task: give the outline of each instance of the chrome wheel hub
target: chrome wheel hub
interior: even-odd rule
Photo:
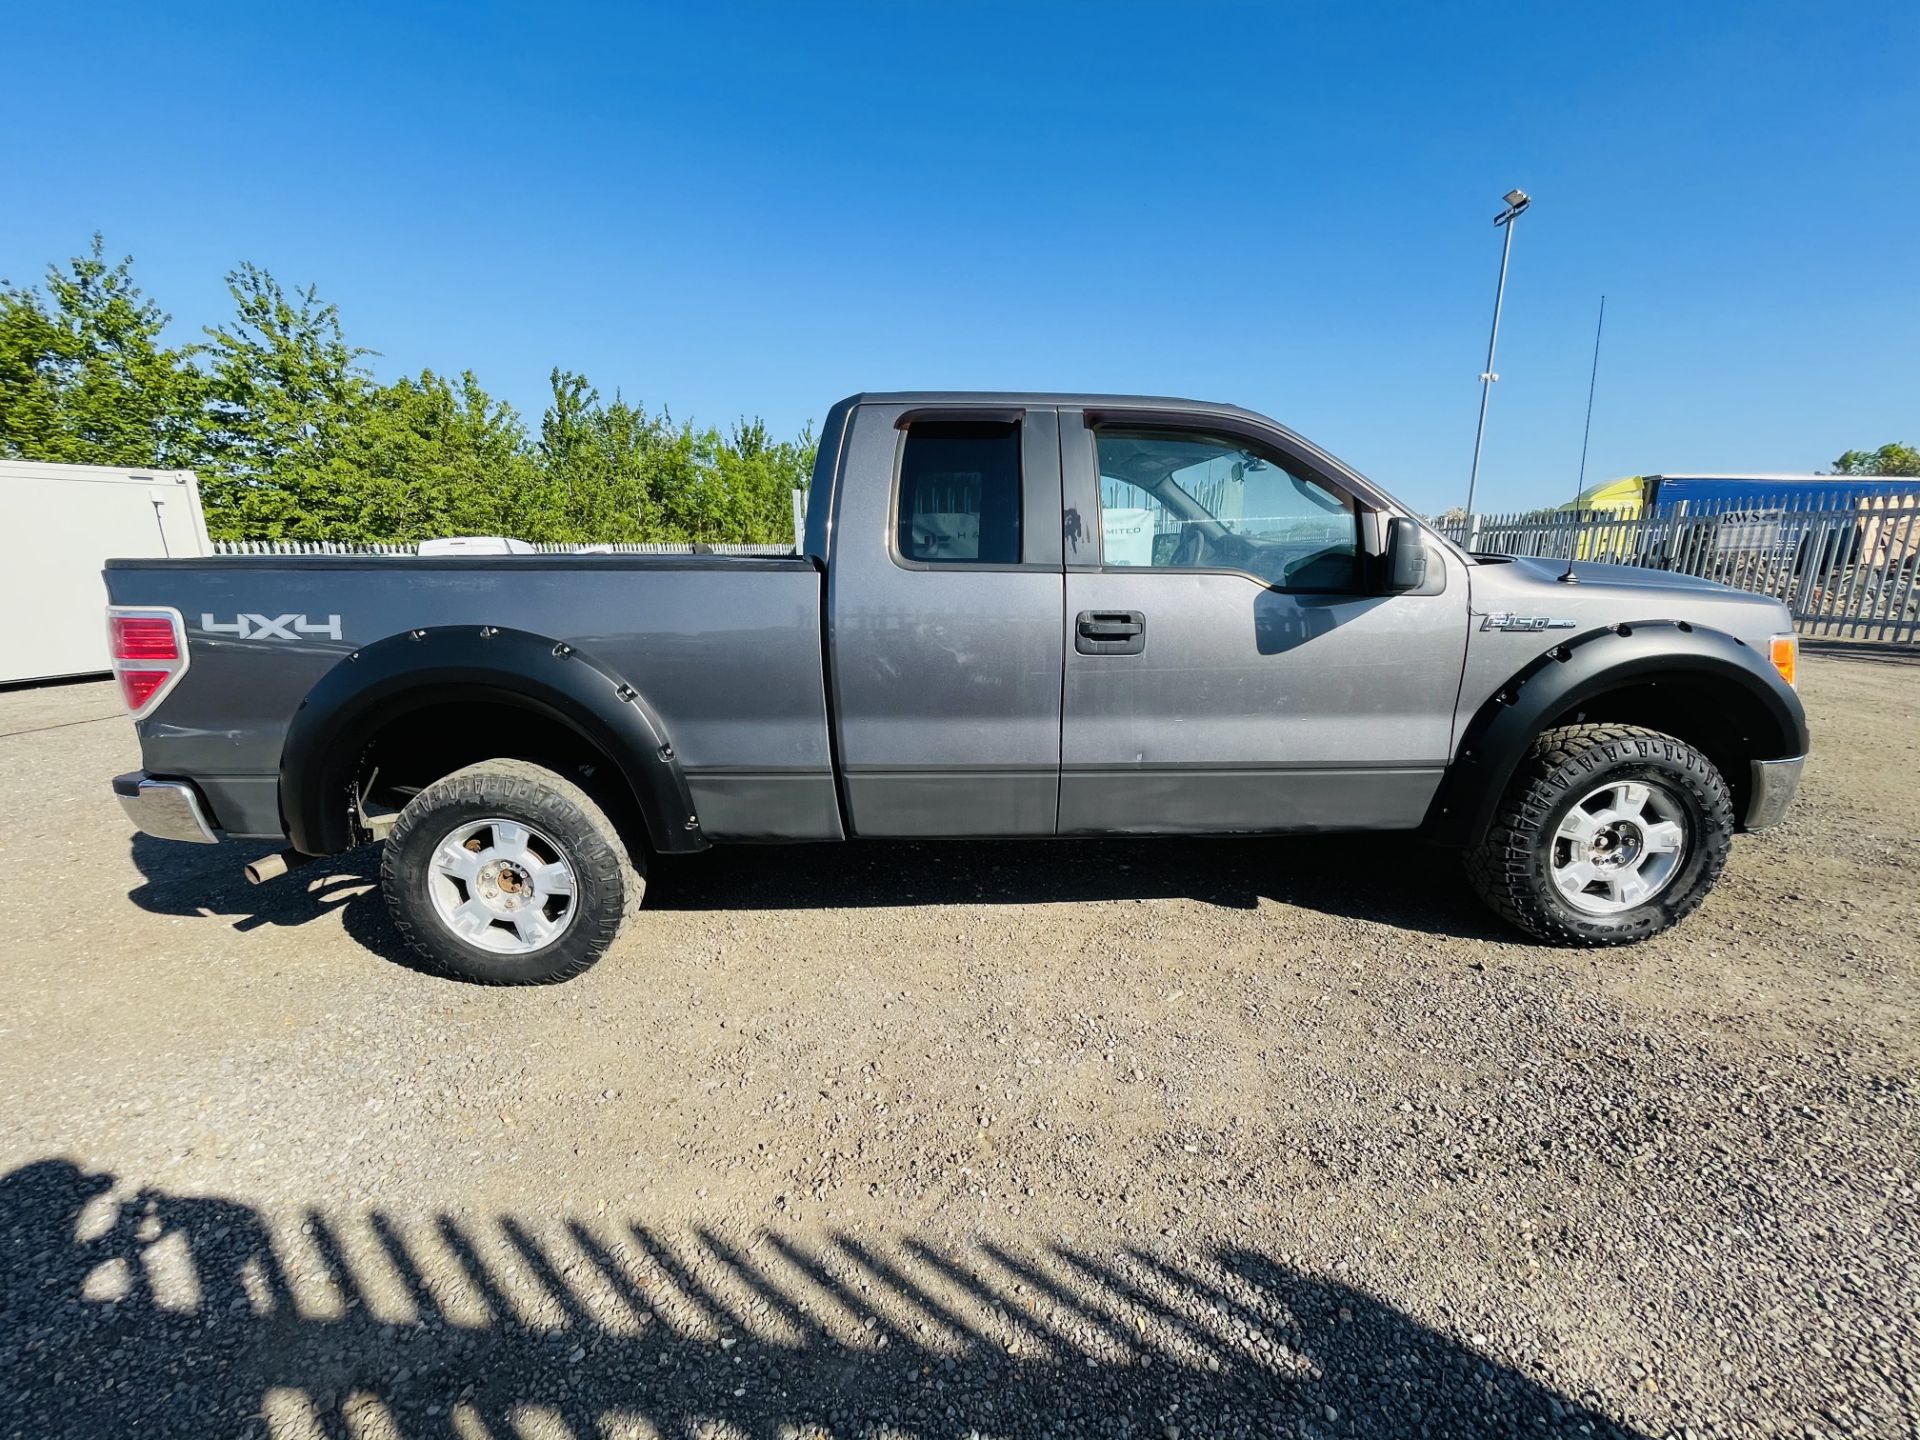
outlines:
[[[1593,789],[1573,806],[1557,827],[1552,843],[1551,874],[1556,890],[1573,909],[1588,915],[1611,916],[1642,905],[1667,889],[1679,871],[1688,843],[1687,814],[1677,797],[1659,784],[1645,781],[1618,781]]]
[[[458,939],[498,953],[521,956],[541,949],[557,940],[570,925],[575,909],[575,876],[565,852],[548,836],[519,822],[498,818],[465,823],[446,835],[435,848],[429,867],[428,886],[436,915]]]

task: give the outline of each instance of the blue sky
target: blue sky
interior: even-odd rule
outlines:
[[[59,7],[9,6],[8,144],[0,275],[25,283],[101,229],[188,334],[224,312],[223,272],[247,258],[334,301],[381,374],[467,367],[536,423],[553,364],[702,422],[754,412],[791,431],[852,390],[928,387],[1112,389],[1230,399],[1281,418],[1424,509],[1463,497],[1498,253],[1498,196],[1518,184],[1536,197],[1517,235],[1481,491],[1487,509],[1557,500],[1572,492],[1597,297],[1610,296],[1588,480],[1639,471],[1814,470],[1845,449],[1920,438],[1920,5],[804,5]]]

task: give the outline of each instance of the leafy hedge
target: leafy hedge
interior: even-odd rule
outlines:
[[[109,264],[97,234],[88,254],[50,268],[40,289],[0,284],[0,458],[196,470],[213,538],[400,542],[453,534],[503,534],[534,541],[638,541],[781,542],[792,536],[790,491],[807,483],[815,451],[811,433],[776,442],[759,420],[737,422],[725,435],[600,393],[579,373],[554,368],[551,400],[533,433],[513,408],[487,394],[470,370],[452,379],[429,370],[382,384],[364,364],[372,352],[347,344],[337,310],[310,289],[288,292],[265,270],[246,263],[227,277],[235,313],[198,342],[171,347],[161,340],[169,318],[133,282],[131,257]]]

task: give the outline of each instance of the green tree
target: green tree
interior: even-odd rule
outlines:
[[[202,376],[192,363],[193,347],[163,346],[160,337],[170,318],[133,283],[130,255],[113,264],[106,261],[103,238],[95,233],[89,253],[48,269],[44,291],[7,285],[0,289],[0,457],[54,462],[177,468],[193,465]]]
[[[790,491],[807,483],[814,457],[813,436],[776,442],[760,420],[739,420],[728,433],[693,427],[616,395],[606,402],[584,376],[557,367],[536,442],[512,408],[488,395],[470,371],[453,380],[429,370],[382,386],[363,363],[373,352],[347,343],[338,311],[310,288],[288,292],[263,268],[245,263],[226,277],[235,312],[226,325],[206,328],[206,344],[169,348],[159,342],[168,318],[133,285],[130,258],[110,266],[97,235],[90,254],[49,270],[45,290],[0,288],[0,456],[121,465],[191,466],[200,473],[209,530],[216,538],[400,541],[455,534],[504,534],[537,541],[787,541],[791,536]]]
[[[409,541],[458,534],[503,534],[540,539],[553,527],[521,417],[509,406],[490,397],[470,371],[454,382],[430,371],[361,393],[338,426],[321,461],[311,475],[311,507],[287,533],[298,538],[364,541]]]
[[[664,512],[666,496],[683,486],[694,461],[691,434],[675,428],[666,414],[657,417],[617,396],[608,404],[584,376],[556,368],[550,375],[553,398],[543,418],[537,454],[556,521],[552,538],[570,541],[654,541],[676,537]]]
[[[1837,475],[1903,477],[1920,476],[1920,449],[1900,443],[1889,443],[1874,451],[1851,450],[1841,455],[1834,463],[1833,473]]]
[[[200,428],[203,492],[211,531],[217,536],[272,539],[312,534],[312,517],[331,509],[320,477],[373,386],[361,359],[373,352],[347,345],[335,306],[320,302],[313,287],[288,295],[267,270],[245,263],[226,278],[237,313],[225,328],[208,327],[210,370]]]
[[[808,487],[817,447],[809,427],[797,441],[773,441],[763,421],[740,419],[726,440],[713,435],[716,488],[723,501],[707,519],[702,539],[754,543],[779,543],[792,539],[792,490]]]
[[[808,483],[816,445],[809,430],[796,442],[774,442],[762,421],[739,420],[728,435],[675,423],[668,412],[653,413],[618,396],[606,403],[583,375],[556,369],[551,376],[553,399],[543,418],[537,456],[553,512],[562,517],[551,535],[527,536],[575,541],[719,542],[782,543],[792,539],[791,490]]]

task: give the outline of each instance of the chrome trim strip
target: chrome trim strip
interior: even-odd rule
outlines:
[[[187,782],[155,780],[137,773],[115,779],[114,791],[128,817],[141,832],[158,839],[211,844],[218,843],[218,837],[207,819],[197,791]]]
[[[1746,830],[1756,830],[1772,826],[1780,822],[1797,793],[1805,760],[1804,756],[1775,760],[1755,760],[1750,762],[1751,792],[1743,825]]]

